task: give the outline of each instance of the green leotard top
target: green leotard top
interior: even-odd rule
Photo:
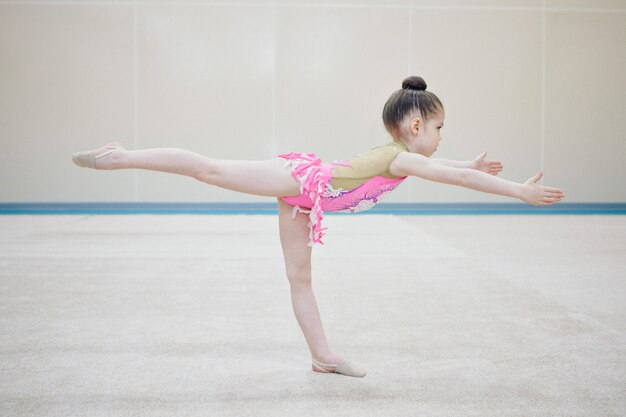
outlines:
[[[406,145],[400,141],[392,141],[384,145],[372,148],[372,149],[361,154],[354,156],[347,160],[352,166],[337,166],[331,171],[332,176],[331,185],[334,189],[338,189],[351,190],[363,184],[372,178],[378,176],[390,178],[403,178],[401,177],[392,175],[389,171],[390,164],[400,152],[409,151]]]

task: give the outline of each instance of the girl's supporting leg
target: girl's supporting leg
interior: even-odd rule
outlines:
[[[188,176],[208,184],[244,193],[266,196],[292,196],[300,194],[300,185],[292,176],[290,167],[285,166],[285,160],[281,158],[259,161],[231,160],[222,160],[210,158],[184,149],[172,148],[158,148],[138,150],[126,150],[115,141],[106,146],[121,146],[95,161],[96,169],[104,170],[125,169],[141,169],[165,172]],[[110,148],[105,147],[89,152],[95,155],[106,153]]]
[[[311,257],[312,248],[308,246],[309,240],[308,216],[302,213],[297,213],[296,218],[292,218],[292,207],[278,198],[280,238],[284,256],[286,271],[290,286],[293,309],[297,320],[303,332],[313,359],[326,364],[338,364],[342,358],[334,354],[327,342],[323,328],[315,296],[312,288]]]

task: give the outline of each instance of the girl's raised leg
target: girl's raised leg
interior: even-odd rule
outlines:
[[[295,218],[292,218],[292,207],[278,198],[280,237],[285,263],[287,277],[290,285],[292,305],[295,315],[307,342],[313,359],[326,364],[338,364],[342,358],[334,354],[326,339],[315,296],[312,287],[311,260],[312,248],[308,246],[309,240],[309,217],[302,213],[297,213]],[[313,366],[314,371],[324,371]]]
[[[235,191],[264,196],[289,196],[300,195],[300,185],[292,176],[290,168],[285,166],[285,160],[280,158],[258,161],[234,160],[223,160],[210,158],[184,149],[174,148],[158,148],[138,150],[126,150],[117,142],[112,142],[102,148],[87,152],[76,153],[73,160],[78,164],[77,159],[91,159],[95,168],[101,170],[130,169],[141,169],[165,172],[188,176],[206,183]]]

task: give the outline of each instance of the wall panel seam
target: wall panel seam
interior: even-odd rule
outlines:
[[[133,145],[134,149],[138,149],[139,123],[139,76],[138,41],[138,16],[139,10],[137,1],[135,0],[133,10]],[[139,197],[138,170],[133,170],[133,195],[134,201],[138,201]]]
[[[272,116],[271,127],[271,150],[273,154],[278,153],[277,122],[277,100],[278,56],[278,36],[277,32],[278,28],[278,22],[277,9],[274,4],[272,12],[272,47],[273,59],[272,82],[272,92],[271,103],[272,111],[271,118]],[[273,0],[275,4],[276,0]]]
[[[543,172],[545,168],[545,131],[546,109],[546,41],[547,43],[546,34],[547,15],[546,8],[546,0],[543,0],[542,21],[542,32],[541,36],[542,40],[541,61],[541,92],[540,137],[540,168]]]
[[[412,19],[412,10],[413,10],[410,6],[407,13],[409,21],[408,28],[409,32],[408,41],[408,67],[409,65],[408,75],[412,75],[413,66],[412,53],[412,48],[413,44],[412,39],[413,34]],[[411,202],[412,198],[412,186],[407,187],[406,202]]]

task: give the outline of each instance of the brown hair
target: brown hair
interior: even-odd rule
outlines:
[[[402,83],[402,88],[394,92],[389,98],[384,106],[382,115],[385,126],[388,132],[393,134],[393,132],[398,130],[404,117],[413,112],[419,112],[425,120],[443,110],[443,105],[436,95],[429,91],[425,91],[427,86],[423,78],[418,76],[409,76]]]

